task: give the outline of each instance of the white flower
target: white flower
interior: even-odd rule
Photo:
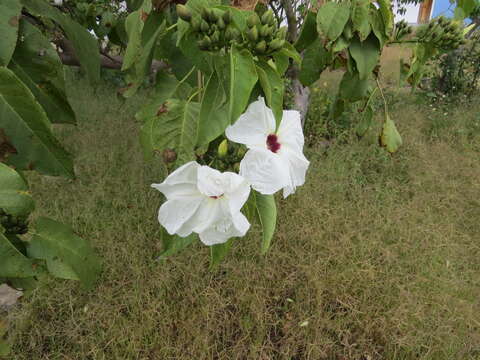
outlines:
[[[212,245],[226,242],[229,238],[234,237],[244,236],[250,227],[248,220],[240,211],[242,207],[249,197],[250,187],[245,179],[239,175],[231,172],[222,173],[207,166],[202,166],[193,161],[183,165],[168,176],[162,184],[152,184],[152,187],[163,193],[167,200],[159,209],[158,219],[170,235],[177,234],[184,238],[193,232],[198,233],[201,241],[207,245]]]
[[[225,133],[229,140],[246,145],[249,149],[240,164],[240,174],[248,180],[254,189],[263,194],[272,194],[283,188],[284,198],[295,192],[296,187],[304,184],[306,171],[309,165],[309,161],[305,157],[303,153],[304,139],[299,112],[291,110],[283,111],[283,116],[277,132],[275,119],[272,110],[265,105],[264,99],[260,97],[257,101],[253,102],[234,124],[228,127]]]
[[[54,0],[54,4],[57,6],[59,6],[63,5],[63,0]]]

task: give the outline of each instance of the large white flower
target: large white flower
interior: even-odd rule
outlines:
[[[283,188],[283,194],[285,198],[294,192],[296,187],[304,184],[306,172],[309,164],[303,153],[304,139],[299,112],[291,110],[283,111],[282,119],[277,132],[275,118],[272,110],[265,105],[264,99],[260,97],[257,101],[253,102],[234,124],[226,128],[226,137],[232,141],[246,145],[249,149],[240,164],[240,174],[250,182],[253,188],[263,194],[272,194]]]
[[[183,165],[168,176],[162,184],[152,184],[152,187],[163,193],[167,200],[159,209],[158,219],[170,235],[177,234],[184,238],[193,232],[198,233],[201,241],[208,246],[225,242],[232,237],[244,236],[250,227],[248,220],[240,211],[242,207],[249,197],[250,187],[247,181],[239,175],[231,172],[222,173],[207,166],[202,166],[193,161]]]

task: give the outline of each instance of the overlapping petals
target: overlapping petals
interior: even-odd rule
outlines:
[[[272,110],[265,105],[264,99],[260,97],[257,101],[253,102],[234,124],[228,127],[225,132],[228,139],[232,141],[246,145],[248,150],[240,164],[240,175],[247,179],[253,188],[263,194],[272,194],[282,189],[284,198],[295,192],[296,187],[303,185],[305,181],[305,177],[309,164],[303,153],[304,139],[299,112],[291,110],[283,111],[283,116],[277,131],[275,127],[275,118]]]
[[[189,236],[192,232],[199,234],[200,240],[207,245],[212,245],[226,242],[229,238],[244,236],[250,227],[249,222],[240,211],[247,200],[250,192],[250,187],[247,181],[240,175],[230,172],[222,173],[207,166],[202,166],[192,161],[179,168],[167,177],[162,184],[152,184],[152,187],[163,193],[167,200],[159,209],[158,220],[165,228],[169,234],[177,234],[182,237]]]

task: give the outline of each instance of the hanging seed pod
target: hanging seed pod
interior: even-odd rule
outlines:
[[[257,14],[255,13],[253,13],[248,17],[247,22],[247,26],[250,28],[252,28],[257,25],[260,24],[260,20]]]
[[[230,11],[228,10],[226,11],[225,11],[222,17],[223,17],[223,20],[226,25],[230,24],[232,21],[232,15]]]
[[[274,16],[272,10],[269,9],[268,11],[264,12],[261,18],[261,23],[265,25],[270,25],[271,21],[273,24]]]
[[[285,42],[285,40],[276,38],[278,39],[276,39],[272,40],[269,45],[269,49],[273,51],[279,50],[280,49],[284,46]]]
[[[256,45],[255,49],[258,53],[262,54],[265,53],[267,46],[266,42],[263,40]]]
[[[177,4],[176,7],[176,11],[178,16],[183,20],[187,22],[190,22],[192,15],[190,11],[186,6],[179,4]]]
[[[248,37],[250,41],[255,42],[258,40],[258,30],[256,26],[254,26],[248,31],[247,32],[247,37]]]

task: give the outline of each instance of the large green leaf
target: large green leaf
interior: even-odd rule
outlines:
[[[60,278],[79,280],[86,289],[91,288],[96,280],[101,270],[100,260],[88,242],[74,234],[71,227],[51,219],[41,217],[36,222],[34,235],[27,249],[28,255],[33,258],[44,260],[46,261],[48,271],[53,275]]]
[[[230,123],[228,115],[228,104],[226,90],[223,83],[219,77],[218,73],[215,70],[211,75],[207,82],[205,92],[203,96],[200,110],[197,145],[201,146],[207,144],[222,134]]]
[[[379,60],[380,56],[380,51],[378,39],[372,34],[366,40],[362,42],[356,37],[352,40],[349,50],[351,55],[355,61],[359,75],[359,78],[363,80],[368,78],[376,66]]]
[[[283,106],[284,84],[282,79],[278,73],[269,65],[263,62],[262,62],[257,65],[257,71],[262,89],[263,89],[267,104],[272,110],[275,116],[276,122],[278,127],[282,119],[283,113]]]
[[[353,24],[353,29],[359,33],[360,38],[362,41],[366,39],[370,33],[371,29],[369,19],[369,0],[355,0],[353,3],[352,16],[351,16]]]
[[[319,79],[321,73],[325,70],[328,65],[330,61],[330,55],[325,49],[321,40],[322,39],[318,39],[313,43],[305,50],[301,67],[299,78],[303,85],[308,86],[312,84]]]
[[[317,19],[317,28],[318,32],[322,33],[331,41],[336,40],[342,33],[350,17],[350,2],[328,2],[324,5],[318,10]]]
[[[17,152],[8,158],[8,162],[20,169],[36,170],[44,174],[57,176],[61,175],[72,178],[74,177],[73,165],[71,157],[62,147],[51,132],[51,125],[43,109],[36,101],[32,93],[18,78],[12,71],[6,68],[0,68],[0,127],[4,132]]]
[[[100,79],[100,56],[97,41],[93,35],[89,33],[87,29],[64,14],[59,10],[49,4],[44,0],[20,0],[28,10],[34,14],[49,18],[58,23],[63,29],[67,37],[71,42],[75,50],[75,53],[79,60],[81,67],[86,73],[88,78],[91,83],[97,83]]]
[[[271,244],[272,239],[275,231],[277,214],[275,199],[273,195],[263,195],[259,193],[255,192],[255,200],[258,217],[262,227],[262,233],[263,231],[261,250],[262,254],[265,254],[268,250]]]
[[[0,163],[0,209],[3,209],[6,213],[17,216],[25,216],[34,210],[34,202],[28,190],[28,187],[24,179],[13,169],[2,163]]]
[[[0,278],[25,278],[34,276],[36,273],[33,266],[33,262],[16,249],[10,242],[3,233],[0,232]]]
[[[317,14],[309,10],[303,22],[302,28],[294,46],[300,52],[304,50],[312,43],[318,38],[318,35],[316,21]]]
[[[387,112],[385,112],[385,119],[384,123],[380,137],[380,141],[381,145],[385,147],[388,152],[392,153],[396,152],[403,142],[401,136],[398,131],[394,123]]]
[[[251,92],[258,80],[258,76],[252,54],[247,49],[239,50],[232,46],[230,53],[230,98],[229,115],[230,123],[234,123],[243,112],[248,104]]]
[[[389,38],[386,34],[385,28],[385,24],[380,10],[376,8],[372,3],[369,10],[369,16],[370,20],[369,21],[373,32],[379,41],[380,45],[380,48],[382,48]]]
[[[0,32],[1,36],[0,57],[0,66],[7,66],[16,46],[18,33],[19,21],[22,7],[19,0],[0,1]]]
[[[394,24],[394,15],[392,9],[392,5],[391,0],[377,0],[378,6],[379,4],[379,9],[383,20],[385,35],[389,38],[393,30]]]
[[[212,269],[219,265],[222,260],[224,259],[231,247],[233,242],[233,239],[229,239],[227,242],[210,246],[210,269]]]
[[[183,238],[176,235],[172,235],[168,234],[166,230],[162,227],[161,238],[163,247],[162,251],[157,259],[158,260],[163,260],[172,255],[182,250],[188,246],[199,237],[197,234],[193,233],[188,236]]]
[[[369,78],[364,79],[360,79],[358,73],[351,73],[347,71],[344,75],[339,86],[340,96],[344,99],[350,102],[354,102],[363,99],[368,96],[370,88]]]
[[[200,104],[192,102],[174,99],[168,99],[162,106],[156,114],[147,118],[141,129],[141,143],[147,159],[157,152],[162,153],[165,149],[170,149],[176,152],[179,163],[183,163],[195,159],[194,151],[197,137],[198,120],[200,109]]]

